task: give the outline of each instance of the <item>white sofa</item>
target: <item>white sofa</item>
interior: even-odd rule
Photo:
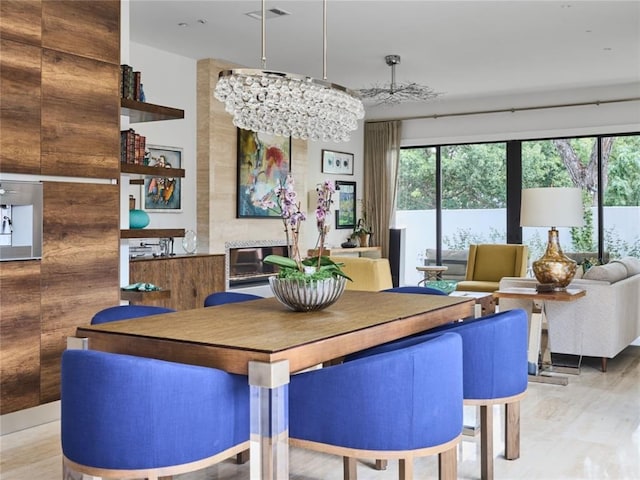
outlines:
[[[592,267],[582,278],[573,280],[568,288],[586,289],[586,296],[573,302],[551,301],[545,303],[549,327],[549,344],[551,352],[596,357],[602,357],[602,370],[606,371],[607,359],[614,357],[640,336],[640,258],[626,257],[601,266]],[[500,289],[511,287],[524,287],[535,288],[536,279],[507,277],[501,280]],[[522,300],[500,298],[500,311],[516,308],[523,308],[531,313],[532,301]]]

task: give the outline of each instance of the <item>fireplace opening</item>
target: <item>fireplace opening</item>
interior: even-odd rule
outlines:
[[[230,247],[228,251],[229,267],[229,287],[264,284],[268,283],[268,277],[278,272],[278,266],[263,263],[263,259],[270,254],[287,256],[288,254],[286,245],[268,245],[270,246]]]

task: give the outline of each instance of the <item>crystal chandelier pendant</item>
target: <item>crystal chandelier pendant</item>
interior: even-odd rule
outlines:
[[[266,59],[265,48],[265,1],[262,0],[262,53],[263,69],[234,69],[220,72],[218,82],[214,91],[214,97],[225,104],[225,110],[232,115],[234,125],[240,128],[252,131],[303,139],[340,142],[349,140],[351,132],[358,128],[358,120],[364,118],[364,108],[358,94],[344,87],[326,81],[326,0],[324,0],[323,32],[324,58],[324,80],[318,80],[310,77],[288,73],[265,70]]]

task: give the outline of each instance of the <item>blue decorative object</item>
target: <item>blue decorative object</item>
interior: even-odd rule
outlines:
[[[129,211],[130,220],[129,225],[130,229],[140,229],[144,228],[149,225],[150,220],[149,216],[145,211],[137,209],[133,209]]]

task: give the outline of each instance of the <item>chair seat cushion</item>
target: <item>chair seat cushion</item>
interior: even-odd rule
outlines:
[[[456,290],[461,291],[489,292],[493,292],[499,289],[499,282],[487,281],[470,281],[465,280],[457,283]]]

